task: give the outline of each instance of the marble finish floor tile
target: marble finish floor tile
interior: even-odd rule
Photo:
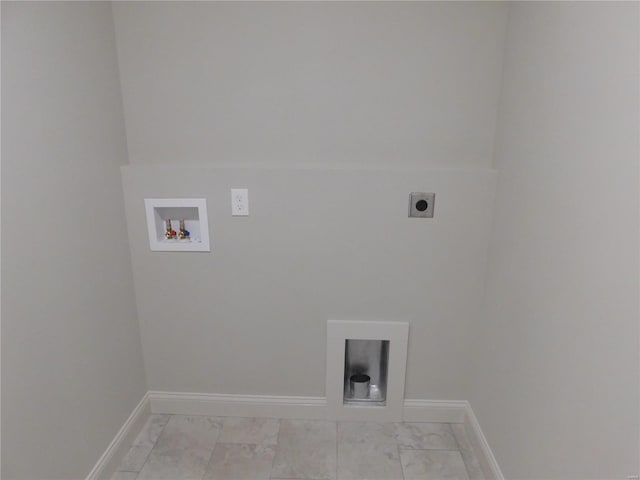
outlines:
[[[150,416],[141,431],[136,438],[118,468],[118,471],[127,472],[139,472],[142,468],[148,456],[170,417],[170,415],[155,415]]]
[[[465,467],[462,457],[459,451],[438,450],[402,450],[400,452],[404,476],[404,480],[469,480],[468,474]]]
[[[272,465],[275,454],[275,446],[267,445],[233,444],[226,444],[218,443],[214,449],[204,480],[268,480],[270,477]]]
[[[398,448],[395,438],[395,425],[391,423],[357,422],[338,422],[338,460],[337,477],[341,480],[403,480]]]
[[[341,480],[403,480],[403,475],[399,452],[397,445],[368,443],[363,442],[361,443],[339,443],[338,448],[338,459],[337,478]]]
[[[485,480],[485,478],[477,456],[473,448],[464,424],[452,424],[451,426],[458,445],[459,449],[467,470],[470,480]]]
[[[110,480],[136,480],[138,473],[136,472],[116,472],[110,478]]]
[[[139,475],[137,480],[201,480],[222,427],[221,419],[215,417],[175,415],[171,417],[157,441]]]
[[[121,462],[118,471],[127,472],[139,472],[142,468],[148,457],[152,449],[152,446],[138,446],[134,445],[129,450]]]
[[[396,439],[398,444],[401,449],[405,449],[428,450],[432,449],[437,450],[458,450],[458,446],[450,424],[442,423],[395,423]]]
[[[395,425],[391,423],[359,422],[338,422],[338,443],[366,443],[381,444],[396,445],[395,430]]]
[[[132,444],[138,446],[144,446],[153,447],[172,415],[151,414],[145,425]]]
[[[111,480],[485,480],[479,460],[479,453],[474,450],[463,424],[418,423],[331,422],[327,421],[194,416],[181,415],[152,415]]]
[[[301,479],[306,480],[335,480],[337,464],[337,444],[336,423],[327,421],[293,420],[282,419],[280,423],[279,439],[271,475],[274,478]]]
[[[218,441],[222,443],[252,444],[265,445],[277,445],[280,422],[278,419],[260,418],[226,417],[222,419],[223,428]]]

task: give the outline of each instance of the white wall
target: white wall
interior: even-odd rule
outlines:
[[[477,321],[482,293],[494,183],[491,161],[507,7],[499,3],[396,3],[290,2],[125,3],[113,4],[131,166],[123,171],[134,273],[148,380],[150,389],[226,393],[324,396],[326,320],[334,318],[411,321],[406,395],[411,398],[466,399],[470,325]],[[182,196],[208,197],[213,244],[212,254],[150,253],[144,223],[143,198]],[[410,191],[436,191],[436,219],[424,221],[406,218]],[[249,186],[251,218],[230,218],[230,187]]]
[[[131,163],[283,164],[419,166],[487,167],[491,164],[507,5],[500,2],[388,2],[115,2],[114,11],[130,159]]]
[[[246,168],[128,166],[122,168],[133,265],[147,375],[152,390],[270,395],[325,396],[326,320],[337,319],[409,321],[411,325],[406,384],[407,398],[467,399],[468,347],[473,340],[471,325],[479,320],[495,181],[493,171],[358,169],[268,169]],[[144,213],[144,197],[207,197],[212,253],[150,252]],[[409,192],[418,190],[437,191],[434,219],[407,218]],[[230,187],[249,187],[250,217],[231,217]]]
[[[2,479],[81,479],[88,473],[146,391],[135,305],[119,169],[127,160],[110,3],[52,3],[2,2],[2,292]]]
[[[495,163],[499,176],[487,287],[487,316],[477,334],[471,403],[507,479],[622,479],[638,471],[639,452],[638,385],[638,173],[639,144],[638,3],[520,2],[511,5]]]

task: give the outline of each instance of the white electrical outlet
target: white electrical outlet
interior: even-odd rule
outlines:
[[[248,189],[231,188],[231,206],[232,216],[249,216],[249,210]]]

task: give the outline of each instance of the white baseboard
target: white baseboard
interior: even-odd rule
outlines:
[[[109,445],[86,478],[86,480],[106,480],[110,478],[116,470],[122,459],[126,454],[138,434],[142,429],[148,418],[151,412],[148,392],[143,397]]]
[[[408,422],[423,422],[446,423],[464,423],[466,419],[468,404],[466,401],[440,401],[412,399],[405,399],[404,404],[403,421]]]
[[[319,419],[326,418],[327,405],[325,397],[241,395],[164,392],[150,391],[149,396],[152,413],[224,416],[260,417],[282,418]]]
[[[478,421],[469,403],[465,402],[467,406],[465,422],[465,428],[470,439],[474,450],[476,453],[484,475],[487,479],[496,480],[505,480],[493,453],[482,431]]]
[[[177,414],[285,418],[316,419],[326,419],[329,415],[326,398],[320,397],[245,395],[168,392],[150,391],[148,394],[152,412],[160,414]],[[464,423],[466,418],[468,403],[464,401],[437,401],[405,399],[403,421],[418,422]]]

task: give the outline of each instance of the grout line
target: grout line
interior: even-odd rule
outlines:
[[[139,474],[142,470],[146,464],[158,440],[164,431],[164,430],[170,419],[165,423],[162,427],[157,437],[151,446],[149,450],[142,465],[138,471],[132,470],[120,470],[119,466],[114,473],[123,472],[135,473]],[[124,459],[134,447],[140,446],[136,442],[139,435],[144,432],[146,427],[151,422],[151,418],[155,414],[151,413],[148,418],[145,424],[134,440],[134,443],[130,445],[129,449],[123,458]]]
[[[204,469],[203,474],[200,480],[203,480],[207,474],[208,471],[212,461],[213,461],[213,453],[218,443],[216,438],[216,442],[214,442],[213,448],[212,448],[210,453],[209,458],[206,463]]]
[[[462,455],[462,448],[458,439],[452,426],[453,436],[455,441],[458,447],[458,450],[463,461],[463,464],[467,473],[467,477],[471,478],[471,473],[467,464],[467,462],[464,455]],[[464,429],[463,427],[463,432],[466,436],[466,433],[464,433]]]
[[[457,424],[461,425],[465,423],[454,422],[456,423],[446,422],[436,422],[432,421],[428,422],[407,422],[401,421],[403,422],[394,422],[397,423],[401,423],[407,425],[412,425],[421,424],[419,425],[426,424],[441,424],[452,425]]]
[[[145,459],[145,463],[151,453],[155,447],[158,441],[164,432],[166,428],[172,417],[172,415],[168,415],[168,417],[169,417],[160,430],[157,436],[152,445],[148,455],[147,454],[147,459]],[[151,419],[151,416],[150,416],[148,421],[152,420]]]
[[[219,439],[225,426],[224,417],[213,416],[213,417],[209,416],[209,418],[214,418],[220,421],[220,428],[217,436],[212,448],[204,469],[203,474],[200,480],[204,480],[207,475],[208,470],[210,465],[213,460],[213,454],[215,449],[218,444]]]
[[[167,426],[171,420],[174,416],[173,414],[168,414],[169,418],[165,424],[163,426],[154,442],[153,441],[152,449],[152,451],[155,447],[160,438],[163,434]]]
[[[273,479],[273,469],[276,457],[278,453],[280,444],[281,419],[277,419],[278,423],[278,432],[276,436],[276,440],[275,449],[274,455],[272,459],[269,475],[269,479]]]
[[[405,477],[403,464],[402,460],[400,447],[396,440],[396,446],[398,453],[398,458],[400,465],[401,469],[401,473],[403,480],[405,480]]]
[[[428,448],[417,449],[413,448],[404,448],[399,446],[400,451],[404,452],[419,451],[441,451],[460,452],[461,454],[460,450],[456,449],[435,448],[428,449]]]

